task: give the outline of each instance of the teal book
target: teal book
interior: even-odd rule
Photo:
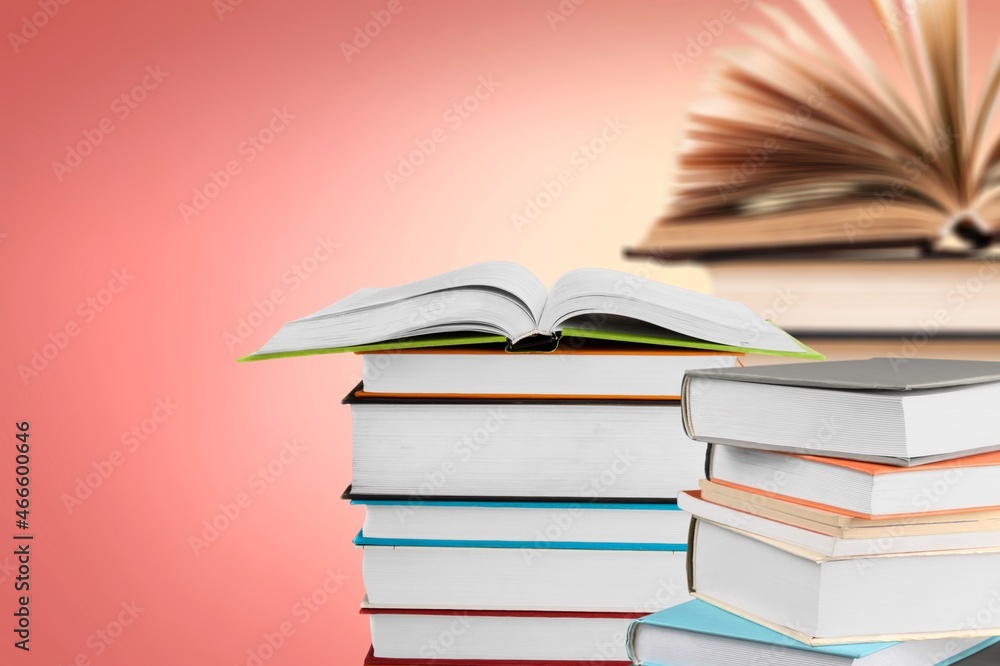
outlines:
[[[818,359],[822,357],[742,304],[617,271],[602,269],[578,269],[561,276],[549,290],[528,270],[514,263],[497,261],[477,264],[405,285],[362,289],[319,311],[283,325],[264,346],[241,361],[325,353],[362,352],[505,343],[509,351],[552,351],[566,338],[725,352],[752,353]]]
[[[1000,637],[990,638],[956,638],[898,642],[882,642],[812,647],[699,600],[693,600],[636,620],[629,627],[627,638],[627,652],[633,663],[645,666],[702,666],[706,664],[724,664],[728,666],[757,666],[764,664],[779,666],[882,666],[901,664],[916,666],[950,666],[1000,641]]]
[[[366,536],[363,530],[356,535],[353,542],[356,546],[411,547],[436,548],[469,548],[514,549],[524,550],[533,549],[613,551],[654,551],[683,552],[687,550],[687,543],[625,542],[598,542],[550,541],[542,539],[534,541],[514,541],[479,539],[456,540],[452,539],[375,538]]]
[[[505,544],[526,544],[530,547],[571,547],[575,544],[587,548],[608,544],[686,551],[691,517],[674,503],[520,501],[488,500],[474,501],[464,500],[430,501],[422,498],[386,500],[352,497],[352,504],[365,507],[365,518],[362,536],[369,545],[435,545],[459,543],[475,547],[494,542]]]

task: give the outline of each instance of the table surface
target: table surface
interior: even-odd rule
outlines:
[[[1000,666],[1000,644],[997,644],[977,654],[958,662],[955,666]]]

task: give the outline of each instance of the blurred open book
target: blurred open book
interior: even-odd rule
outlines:
[[[740,25],[753,43],[743,49],[722,52],[711,98],[691,112],[679,161],[679,179],[670,210],[628,254],[673,259],[713,259],[798,251],[889,250],[899,256],[946,252],[971,253],[1000,237],[1000,145],[991,129],[1000,88],[1000,52],[990,68],[981,98],[974,103],[967,99],[965,4],[959,0],[872,0],[874,11],[913,89],[903,90],[893,84],[826,0],[797,0],[806,18],[796,17],[773,5],[757,4],[766,25]]]

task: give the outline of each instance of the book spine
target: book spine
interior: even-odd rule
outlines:
[[[628,627],[626,637],[626,652],[627,656],[635,666],[641,666],[642,663],[636,655],[634,650],[636,634],[642,622],[642,618],[631,621]]]
[[[693,424],[690,417],[690,403],[692,396],[691,386],[693,379],[686,372],[682,380],[681,391],[682,423],[686,436],[693,440],[697,439],[694,432]]]
[[[696,587],[694,567],[694,549],[698,522],[698,518],[692,516],[689,528],[687,553],[686,558],[686,569],[689,594],[694,594]]]

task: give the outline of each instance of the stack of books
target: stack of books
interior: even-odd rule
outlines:
[[[683,375],[692,370],[735,367],[747,351],[816,359],[816,354],[741,305],[611,271],[591,269],[569,272],[549,290],[518,265],[496,262],[471,267],[409,285],[359,292],[313,315],[286,324],[252,359],[341,351],[360,352],[364,363],[363,381],[345,399],[352,413],[352,482],[344,496],[365,509],[364,526],[354,541],[363,551],[363,577],[367,595],[361,610],[371,618],[372,647],[365,664],[392,666],[412,664],[628,663],[624,639],[631,620],[689,599],[686,581],[687,516],[676,505],[677,494],[702,478],[706,447],[688,441],[681,418],[680,394]]]
[[[1000,400],[1000,363],[916,359],[901,364],[885,359],[690,371],[683,386],[685,428],[693,440],[710,443],[706,478],[698,490],[680,493],[679,505],[693,516],[689,542],[688,586],[696,600],[637,621],[630,629],[629,648],[636,663],[682,666],[705,663],[755,664],[771,655],[780,664],[951,664],[1000,642],[1000,424],[993,411]]]
[[[982,21],[985,8],[968,9],[962,0],[872,3],[871,24],[877,21],[896,58],[883,66],[863,31],[852,30],[844,3],[804,0],[782,8],[759,4],[760,25],[746,27],[750,43],[720,53],[707,98],[691,109],[678,162],[678,182],[669,210],[628,253],[671,261],[697,261],[706,266],[715,294],[740,301],[834,359],[870,357],[1000,359],[1000,221],[996,109],[1000,86],[988,85],[979,100],[967,94],[978,85],[969,80],[967,17]],[[998,81],[1000,61],[980,63],[988,81]]]
[[[365,524],[354,543],[363,548],[364,612],[371,616],[372,652],[366,664],[452,663],[512,661],[580,663],[601,659],[625,665],[624,640],[628,623],[643,613],[686,600],[685,553],[688,519],[672,501],[684,485],[702,474],[704,447],[687,448],[677,399],[683,370],[672,366],[732,366],[739,356],[720,354],[595,349],[588,345],[569,351],[510,353],[500,349],[447,348],[364,354],[366,386],[349,396],[353,427],[353,482],[346,497],[366,508]],[[627,374],[654,392],[623,396],[600,366],[613,375]]]

